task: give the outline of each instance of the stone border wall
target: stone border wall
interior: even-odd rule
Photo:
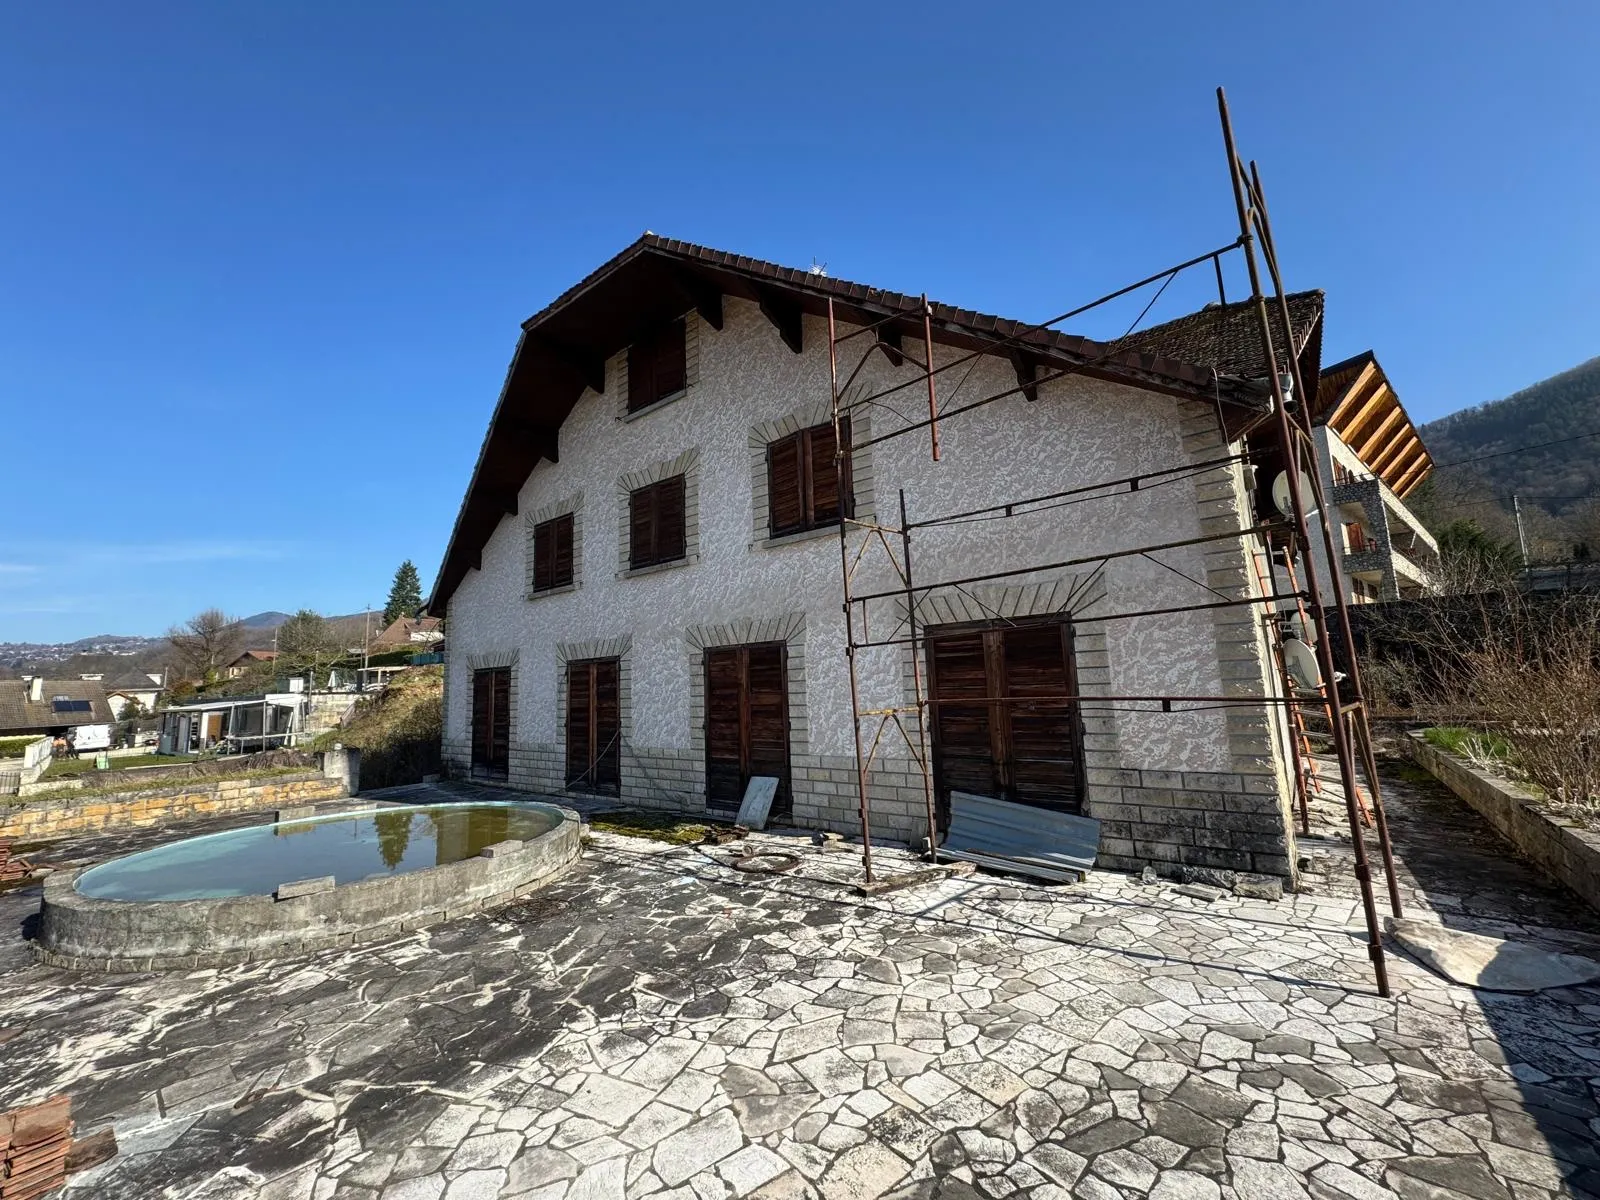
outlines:
[[[1405,738],[1412,758],[1488,821],[1522,855],[1550,877],[1600,911],[1600,835],[1540,810],[1532,793],[1514,783],[1480,771],[1455,756],[1432,745],[1419,733],[1409,733]]]
[[[499,843],[471,858],[402,875],[386,876],[290,896],[241,896],[192,900],[141,902],[92,899],[75,891],[79,871],[56,872],[46,878],[36,956],[44,964],[70,969],[127,972],[205,968],[339,948],[389,938],[514,899],[540,888],[581,855],[581,817],[571,809],[558,808],[560,823],[535,839]]]
[[[260,808],[276,809],[346,796],[345,781],[313,771],[256,779],[189,780],[164,789],[0,805],[0,837],[12,837],[22,841],[48,840],[72,834],[229,813]]]

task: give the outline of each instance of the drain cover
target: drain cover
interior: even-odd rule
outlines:
[[[730,860],[730,865],[736,870],[752,873],[780,873],[793,870],[800,865],[800,858],[793,854],[781,852],[752,852]]]

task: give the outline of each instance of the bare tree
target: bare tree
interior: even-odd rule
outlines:
[[[216,608],[209,608],[188,619],[183,625],[170,628],[166,636],[189,672],[204,682],[212,682],[223,667],[239,654],[244,638],[244,632],[237,619]]]

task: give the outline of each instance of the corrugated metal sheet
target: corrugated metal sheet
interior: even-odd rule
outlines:
[[[939,854],[994,869],[1060,882],[1078,881],[1094,863],[1098,849],[1100,823],[1095,820],[961,792],[952,792],[950,827]]]

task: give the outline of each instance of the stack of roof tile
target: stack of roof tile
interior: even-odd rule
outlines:
[[[63,1185],[66,1174],[66,1159],[72,1144],[72,1125],[69,1097],[62,1095],[41,1103],[0,1114],[0,1200],[37,1200]]]

